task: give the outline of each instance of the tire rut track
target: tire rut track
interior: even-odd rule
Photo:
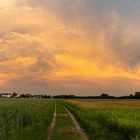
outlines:
[[[73,114],[64,106],[65,109],[69,115],[75,126],[78,132],[81,136],[83,140],[88,140],[88,138],[86,134],[83,129],[82,129],[80,125],[77,121]]]
[[[51,140],[53,132],[55,126],[56,116],[57,115],[56,112],[56,104],[55,102],[55,107],[53,117],[53,119],[50,126],[48,131],[48,135],[47,140]]]

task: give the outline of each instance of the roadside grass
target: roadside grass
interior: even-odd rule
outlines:
[[[47,100],[33,99],[0,99],[0,140],[43,140],[47,135],[47,131],[50,124],[52,120],[54,109],[54,101]]]
[[[96,140],[140,140],[140,119],[139,121],[140,115],[140,108],[134,108],[130,107],[126,108],[126,105],[123,109],[123,104],[121,107],[117,108],[117,106],[109,108],[108,108],[104,106],[104,108],[100,107],[98,107],[99,103],[99,101],[95,106],[95,102],[93,100],[91,101],[88,100],[86,105],[86,101],[77,101],[78,102],[76,105],[76,101],[75,101],[72,100],[64,103],[67,108],[72,112],[80,123],[83,128],[87,133],[90,139],[93,140],[93,139]],[[90,104],[89,108],[88,109],[87,104]],[[91,104],[93,102],[93,107]],[[102,101],[104,104],[106,103]],[[85,104],[85,108],[84,106]]]
[[[60,102],[57,102],[56,109],[57,116],[56,117],[56,121],[53,133],[52,140],[82,140],[82,139],[71,119],[64,107]]]

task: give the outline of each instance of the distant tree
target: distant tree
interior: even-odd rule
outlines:
[[[17,96],[18,94],[15,92],[13,92],[11,98],[12,96],[12,98]]]
[[[140,99],[140,92],[135,92],[135,97],[139,99]]]
[[[134,97],[134,95],[132,94],[129,95],[130,97]]]
[[[42,98],[51,98],[51,95],[42,95]]]
[[[53,96],[53,98],[62,98],[67,99],[72,98],[76,98],[76,96],[74,95],[56,95],[58,96]]]
[[[129,97],[131,99],[133,99],[135,96],[132,94],[130,94]]]
[[[99,96],[102,98],[109,98],[109,95],[105,93],[104,93]]]
[[[32,98],[32,95],[30,94],[22,94],[21,93],[20,98]]]

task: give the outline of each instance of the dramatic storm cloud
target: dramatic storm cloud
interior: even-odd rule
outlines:
[[[0,3],[0,91],[13,91],[37,93],[60,94],[94,95],[99,94],[103,92],[107,92],[112,95],[117,95],[128,94],[140,90],[140,43],[140,1],[136,0],[105,0],[107,1],[99,0],[42,0],[38,1],[32,0],[1,0]]]

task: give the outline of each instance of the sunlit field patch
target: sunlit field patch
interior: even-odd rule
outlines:
[[[87,133],[89,137],[89,139],[100,140],[139,140],[140,138],[140,119],[139,121],[140,115],[140,101],[138,100],[69,100],[64,103],[67,108],[72,112],[80,123],[83,128]]]
[[[99,100],[92,100],[88,99],[90,100],[86,100],[82,99],[84,100],[69,100],[68,102],[72,103],[73,104],[77,105],[83,108],[140,108],[140,100],[101,100],[103,99]]]

